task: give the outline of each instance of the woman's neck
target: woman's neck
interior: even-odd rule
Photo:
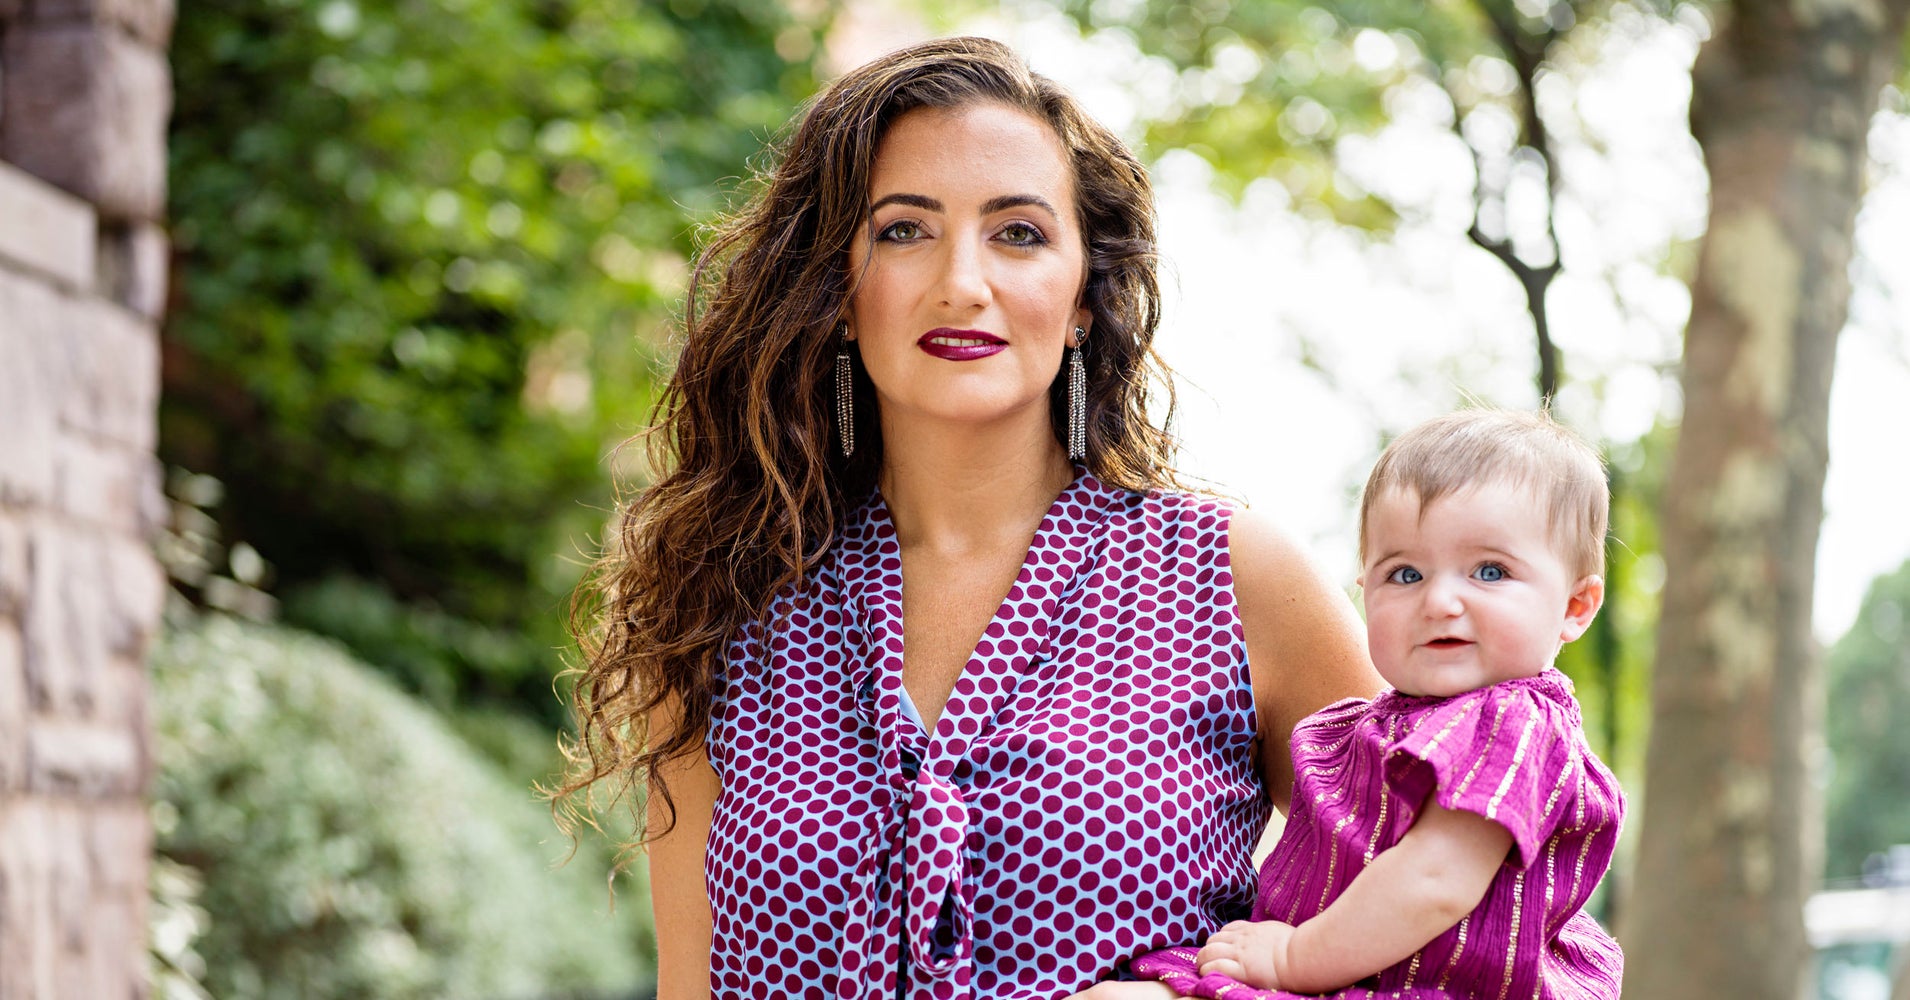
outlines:
[[[884,462],[877,482],[904,549],[923,547],[955,556],[1004,544],[1025,546],[1029,535],[1076,473],[1042,414],[1039,424],[1026,419],[988,428],[938,421],[882,419]]]

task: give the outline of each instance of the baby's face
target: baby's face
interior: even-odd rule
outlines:
[[[1449,696],[1515,678],[1534,676],[1550,665],[1561,645],[1582,635],[1602,601],[1603,585],[1597,575],[1575,579],[1550,532],[1545,507],[1529,489],[1487,484],[1443,497],[1422,509],[1417,494],[1397,492],[1379,498],[1368,513],[1363,586],[1371,657],[1384,679],[1402,693],[1423,696]]]

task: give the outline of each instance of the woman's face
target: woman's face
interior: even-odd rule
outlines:
[[[1071,168],[1064,148],[1048,124],[1006,105],[990,103],[955,109],[917,109],[893,122],[877,151],[870,187],[866,238],[851,249],[850,265],[860,277],[847,318],[886,422],[896,419],[928,419],[980,426],[1022,420],[1048,422],[1048,394],[1077,326],[1088,328],[1091,314],[1079,304],[1086,277],[1085,241],[1077,220]]]

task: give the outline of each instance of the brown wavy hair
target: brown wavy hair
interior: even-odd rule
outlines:
[[[1086,467],[1110,485],[1143,491],[1176,484],[1170,458],[1173,385],[1152,344],[1160,314],[1153,195],[1145,169],[1115,134],[1094,121],[1054,82],[1032,73],[1006,45],[982,38],[949,38],[901,49],[849,72],[822,91],[781,139],[746,206],[718,224],[696,262],[689,286],[680,359],[659,400],[647,441],[654,484],[626,500],[606,554],[576,594],[571,622],[583,656],[572,698],[580,732],[565,747],[569,770],[553,795],[561,820],[591,822],[587,792],[608,778],[619,797],[638,781],[661,798],[669,823],[639,834],[639,844],[673,828],[676,808],[658,769],[693,752],[706,735],[729,644],[781,589],[798,583],[828,552],[846,515],[873,490],[883,453],[873,388],[855,364],[855,453],[844,459],[835,444],[834,333],[855,289],[848,258],[853,241],[865,239],[869,183],[880,142],[892,122],[912,110],[1002,103],[1050,124],[1069,154],[1089,271],[1083,297],[1094,319],[1086,356],[1088,386]],[[1066,381],[1058,376],[1049,396],[1057,440],[1066,441]],[[1165,402],[1160,426],[1146,412],[1156,390]]]

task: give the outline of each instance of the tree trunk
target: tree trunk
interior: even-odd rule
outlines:
[[[1653,716],[1637,869],[1624,927],[1628,996],[1797,1000],[1809,967],[1801,904],[1818,871],[1819,813],[1806,771],[1805,746],[1817,734],[1819,653],[1811,632],[1814,568],[1827,460],[1827,411],[1836,340],[1847,314],[1854,224],[1867,163],[1867,128],[1900,51],[1908,0],[1741,0],[1715,8],[1721,22],[1694,65],[1691,122],[1711,174],[1711,215],[1693,284],[1683,372],[1684,416],[1663,499],[1664,598],[1653,679]]]

